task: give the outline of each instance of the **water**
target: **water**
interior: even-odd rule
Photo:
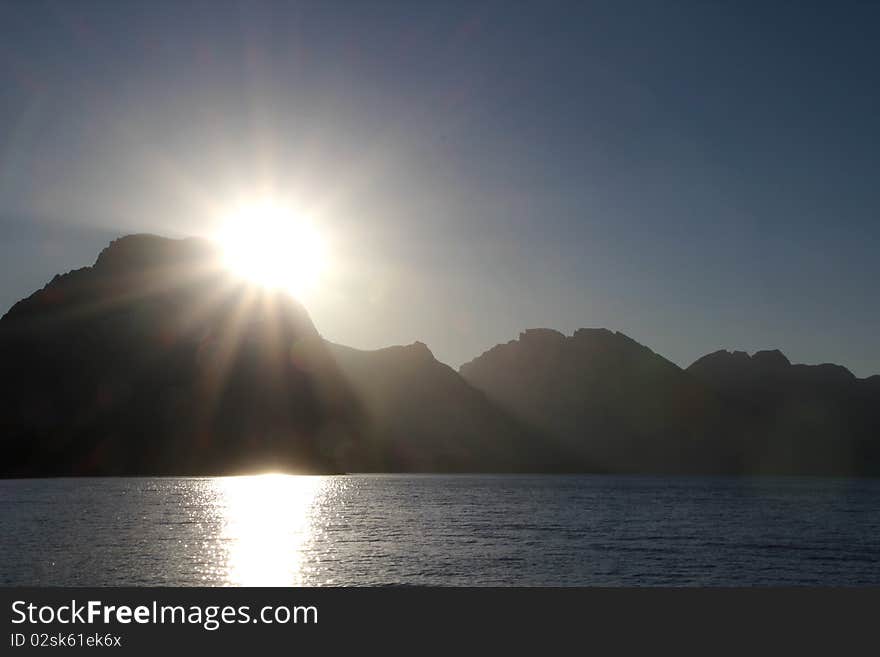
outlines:
[[[577,476],[509,476],[357,475],[334,477],[270,476],[231,478],[142,478],[15,480],[0,481],[0,583],[9,585],[685,585],[880,585],[880,480],[797,478],[750,479]]]

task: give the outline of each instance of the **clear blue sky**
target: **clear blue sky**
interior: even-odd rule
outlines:
[[[333,244],[335,269],[307,304],[319,329],[330,339],[364,349],[421,340],[453,367],[528,327],[604,326],[624,332],[683,366],[717,348],[781,348],[794,362],[839,362],[861,376],[880,373],[880,155],[880,3],[810,2],[314,2],[0,2],[0,313],[60,272],[91,263],[111,237],[133,231],[210,235],[224,200],[270,186],[316,212]]]

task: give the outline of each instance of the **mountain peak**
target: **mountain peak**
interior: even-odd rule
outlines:
[[[519,333],[519,340],[523,342],[541,343],[550,342],[558,342],[567,338],[564,334],[554,329],[546,328],[529,328]]]
[[[791,365],[789,359],[778,349],[762,350],[756,352],[751,356],[751,360],[767,368],[784,368]]]
[[[759,366],[764,371],[772,369],[783,369],[792,365],[789,360],[779,349],[765,350],[759,350],[750,356],[747,352],[739,350],[728,350],[722,349],[702,356],[691,364],[687,369],[689,370],[710,367],[734,367],[738,368]]]
[[[731,352],[723,350],[717,351],[702,357],[688,367],[687,371],[701,379],[726,388],[747,388],[756,382],[775,385],[780,381],[795,382],[806,385],[846,385],[857,379],[846,367],[828,363],[816,365],[794,364],[778,349],[756,351],[752,356],[740,351]]]
[[[126,235],[112,241],[100,253],[94,265],[94,269],[127,272],[154,268],[198,263],[203,264],[216,262],[217,256],[216,249],[209,241],[198,238],[173,239],[151,234],[144,233]]]
[[[400,347],[403,352],[421,360],[435,360],[434,355],[428,346],[423,342],[419,341],[416,341],[411,344]]]

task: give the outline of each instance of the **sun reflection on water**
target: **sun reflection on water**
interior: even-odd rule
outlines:
[[[216,480],[224,522],[223,535],[227,545],[226,576],[228,584],[242,586],[293,586],[303,583],[303,550],[308,546],[312,529],[313,505],[327,482],[325,477],[270,474],[257,476],[227,477]]]

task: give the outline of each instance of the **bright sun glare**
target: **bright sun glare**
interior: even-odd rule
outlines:
[[[301,585],[310,575],[302,562],[311,537],[314,513],[327,482],[324,477],[297,476],[268,474],[253,476],[216,478],[212,482],[217,489],[219,508],[225,521],[223,533],[228,550],[227,561],[227,579],[230,584],[244,586],[282,586]]]
[[[286,290],[296,297],[300,297],[312,291],[327,266],[326,246],[324,240],[313,224],[293,212],[281,204],[271,201],[264,201],[241,207],[224,222],[218,236],[226,266],[240,276],[267,288]]]

